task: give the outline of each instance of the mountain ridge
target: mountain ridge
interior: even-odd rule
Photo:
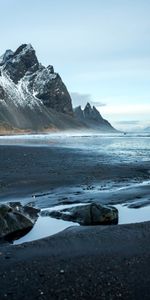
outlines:
[[[0,133],[4,129],[5,132],[9,127],[9,131],[18,131],[16,130],[25,131],[38,132],[50,130],[81,130],[82,128],[89,129],[91,126],[94,130],[93,119],[88,118],[88,114],[90,113],[90,108],[86,107],[85,116],[87,113],[87,119],[89,119],[89,124],[88,122],[77,117],[73,109],[71,97],[59,74],[54,71],[54,67],[52,65],[44,66],[38,61],[35,51],[31,44],[23,44],[14,51],[8,49],[0,58]],[[91,113],[99,118],[100,122],[100,115],[96,108],[94,107]],[[106,124],[101,116],[101,124]]]
[[[77,120],[78,120],[86,126],[89,127],[94,130],[97,130],[105,132],[116,132],[116,129],[106,120],[102,117],[100,113],[96,108],[95,106],[91,107],[90,103],[87,103],[84,109],[81,108],[81,106],[79,106],[74,109],[74,113]]]

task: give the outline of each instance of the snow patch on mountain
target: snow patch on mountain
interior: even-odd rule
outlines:
[[[32,110],[35,106],[39,106],[43,104],[42,103],[40,99],[38,99],[32,95],[31,94],[28,89],[28,81],[21,79],[18,83],[17,85],[14,83],[5,71],[1,70],[0,83],[1,88],[5,91],[5,97],[3,100],[3,105],[4,103],[9,106],[10,102],[12,102],[15,106],[19,107],[20,106],[24,108],[24,107],[29,106]]]
[[[22,44],[16,51],[8,50],[0,57],[0,125],[2,129],[7,127],[24,130],[38,131],[50,129],[50,128],[54,130],[58,129],[85,128],[100,128],[104,130],[110,129],[110,124],[105,120],[104,120],[96,109],[88,104],[84,110],[78,109],[73,113],[71,98],[66,87],[58,73],[55,73],[53,66],[49,65],[46,67],[39,63],[34,49],[31,44]]]
[[[1,56],[0,57],[0,65],[4,64],[6,61],[7,61],[13,56],[14,52],[10,49],[6,50],[6,52]]]

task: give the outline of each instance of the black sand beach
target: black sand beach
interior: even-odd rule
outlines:
[[[139,190],[137,193],[137,188],[126,192],[126,197],[122,198],[126,191],[107,194],[106,192],[102,193],[103,191],[111,189],[112,182],[117,188],[124,186],[126,187],[133,182],[134,184],[149,180],[150,176],[150,161],[143,162],[139,161],[127,163],[118,162],[118,163],[111,162],[111,157],[107,162],[104,154],[100,154],[95,152],[89,152],[68,148],[60,147],[14,146],[0,146],[0,201],[10,201],[18,199],[22,199],[26,197],[31,197],[30,200],[35,201],[37,205],[52,205],[60,204],[65,202],[65,198],[69,201],[66,197],[70,194],[70,201],[75,202],[79,197],[80,202],[91,201],[93,197],[90,192],[91,191],[95,198],[102,202],[109,203],[113,202],[118,203],[123,202],[131,198],[136,198],[137,194],[139,195]],[[149,194],[149,187],[145,186],[140,188],[141,197]],[[44,197],[40,198],[46,194],[46,204],[45,204]]]
[[[72,227],[53,236],[40,240],[15,246],[7,244],[0,244],[0,299],[18,300],[23,299],[70,299],[134,299],[149,299],[150,291],[150,245],[149,241],[150,235],[150,222],[144,223],[112,226]],[[82,151],[78,148],[34,146],[24,146],[6,145],[0,147],[0,202],[18,200],[24,203],[31,202],[41,208],[60,204],[96,201],[113,204],[137,201],[150,201],[149,195],[150,161],[144,161],[136,160],[128,162],[118,160],[117,163],[110,157],[98,152]]]
[[[150,222],[146,222],[138,224],[101,227],[103,226],[71,228],[61,233],[51,237],[34,242],[23,244],[19,246],[4,246],[0,248],[0,300],[9,299],[13,300],[28,299],[64,299],[98,299],[125,299],[134,300],[149,299],[150,291],[150,245],[149,241],[150,235]]]

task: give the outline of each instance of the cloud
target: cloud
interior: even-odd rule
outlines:
[[[121,121],[125,119],[129,120],[129,116],[130,117],[132,121],[134,119],[133,116],[135,116],[135,121],[136,120],[146,119],[149,118],[150,112],[150,104],[144,103],[143,104],[139,103],[133,104],[132,102],[131,104],[127,103],[124,102],[123,104],[119,104],[107,105],[107,106],[102,108],[103,112],[112,116],[119,116],[119,120]],[[121,120],[120,118],[121,116]]]
[[[90,101],[91,105],[98,107],[103,107],[107,105],[108,104],[98,101]]]
[[[137,120],[121,120],[123,121],[118,121],[115,123],[122,125],[138,125],[140,122]]]
[[[106,105],[106,104],[99,101],[92,101],[91,98],[92,98],[90,94],[84,94],[76,92],[72,92],[71,94],[70,92],[72,100],[74,108],[75,107],[79,105],[83,106],[81,107],[85,107],[85,106],[87,103],[88,102],[92,105],[93,105],[97,107],[101,107]]]

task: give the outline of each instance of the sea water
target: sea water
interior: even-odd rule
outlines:
[[[90,134],[86,132],[82,134],[73,133],[57,134],[26,135],[14,136],[0,137],[0,145],[5,145],[34,146],[38,147],[42,146],[49,147],[74,149],[86,154],[92,155],[92,158],[98,156],[99,162],[116,165],[118,164],[142,163],[147,164],[150,160],[150,133],[136,133],[123,135],[123,133],[113,134]],[[16,243],[21,243],[23,242],[37,239],[54,234],[70,226],[75,225],[74,223],[53,219],[49,217],[42,217],[40,216],[37,222],[31,231],[26,236],[15,242]],[[117,207],[119,212],[119,224],[141,222],[150,220],[150,206],[143,207],[138,209],[132,208],[120,204],[115,206]],[[109,182],[105,187],[106,192],[111,189],[115,191],[116,187]],[[127,188],[124,186],[119,186],[118,189],[122,189]],[[133,187],[134,183],[129,182],[128,185]],[[137,184],[144,184],[141,182],[139,183],[135,182],[135,189]],[[147,180],[147,185],[149,184],[150,176]],[[88,193],[94,193],[91,189]]]
[[[72,148],[87,152],[94,153],[104,154],[107,161],[113,162],[122,162],[149,161],[150,159],[150,133],[129,133],[125,135],[123,133],[109,134],[93,134],[84,133],[80,134],[74,133],[61,133],[57,134],[44,134],[7,136],[0,136],[0,145],[15,145],[30,146],[34,146],[41,147],[39,146],[57,147],[61,147]]]

